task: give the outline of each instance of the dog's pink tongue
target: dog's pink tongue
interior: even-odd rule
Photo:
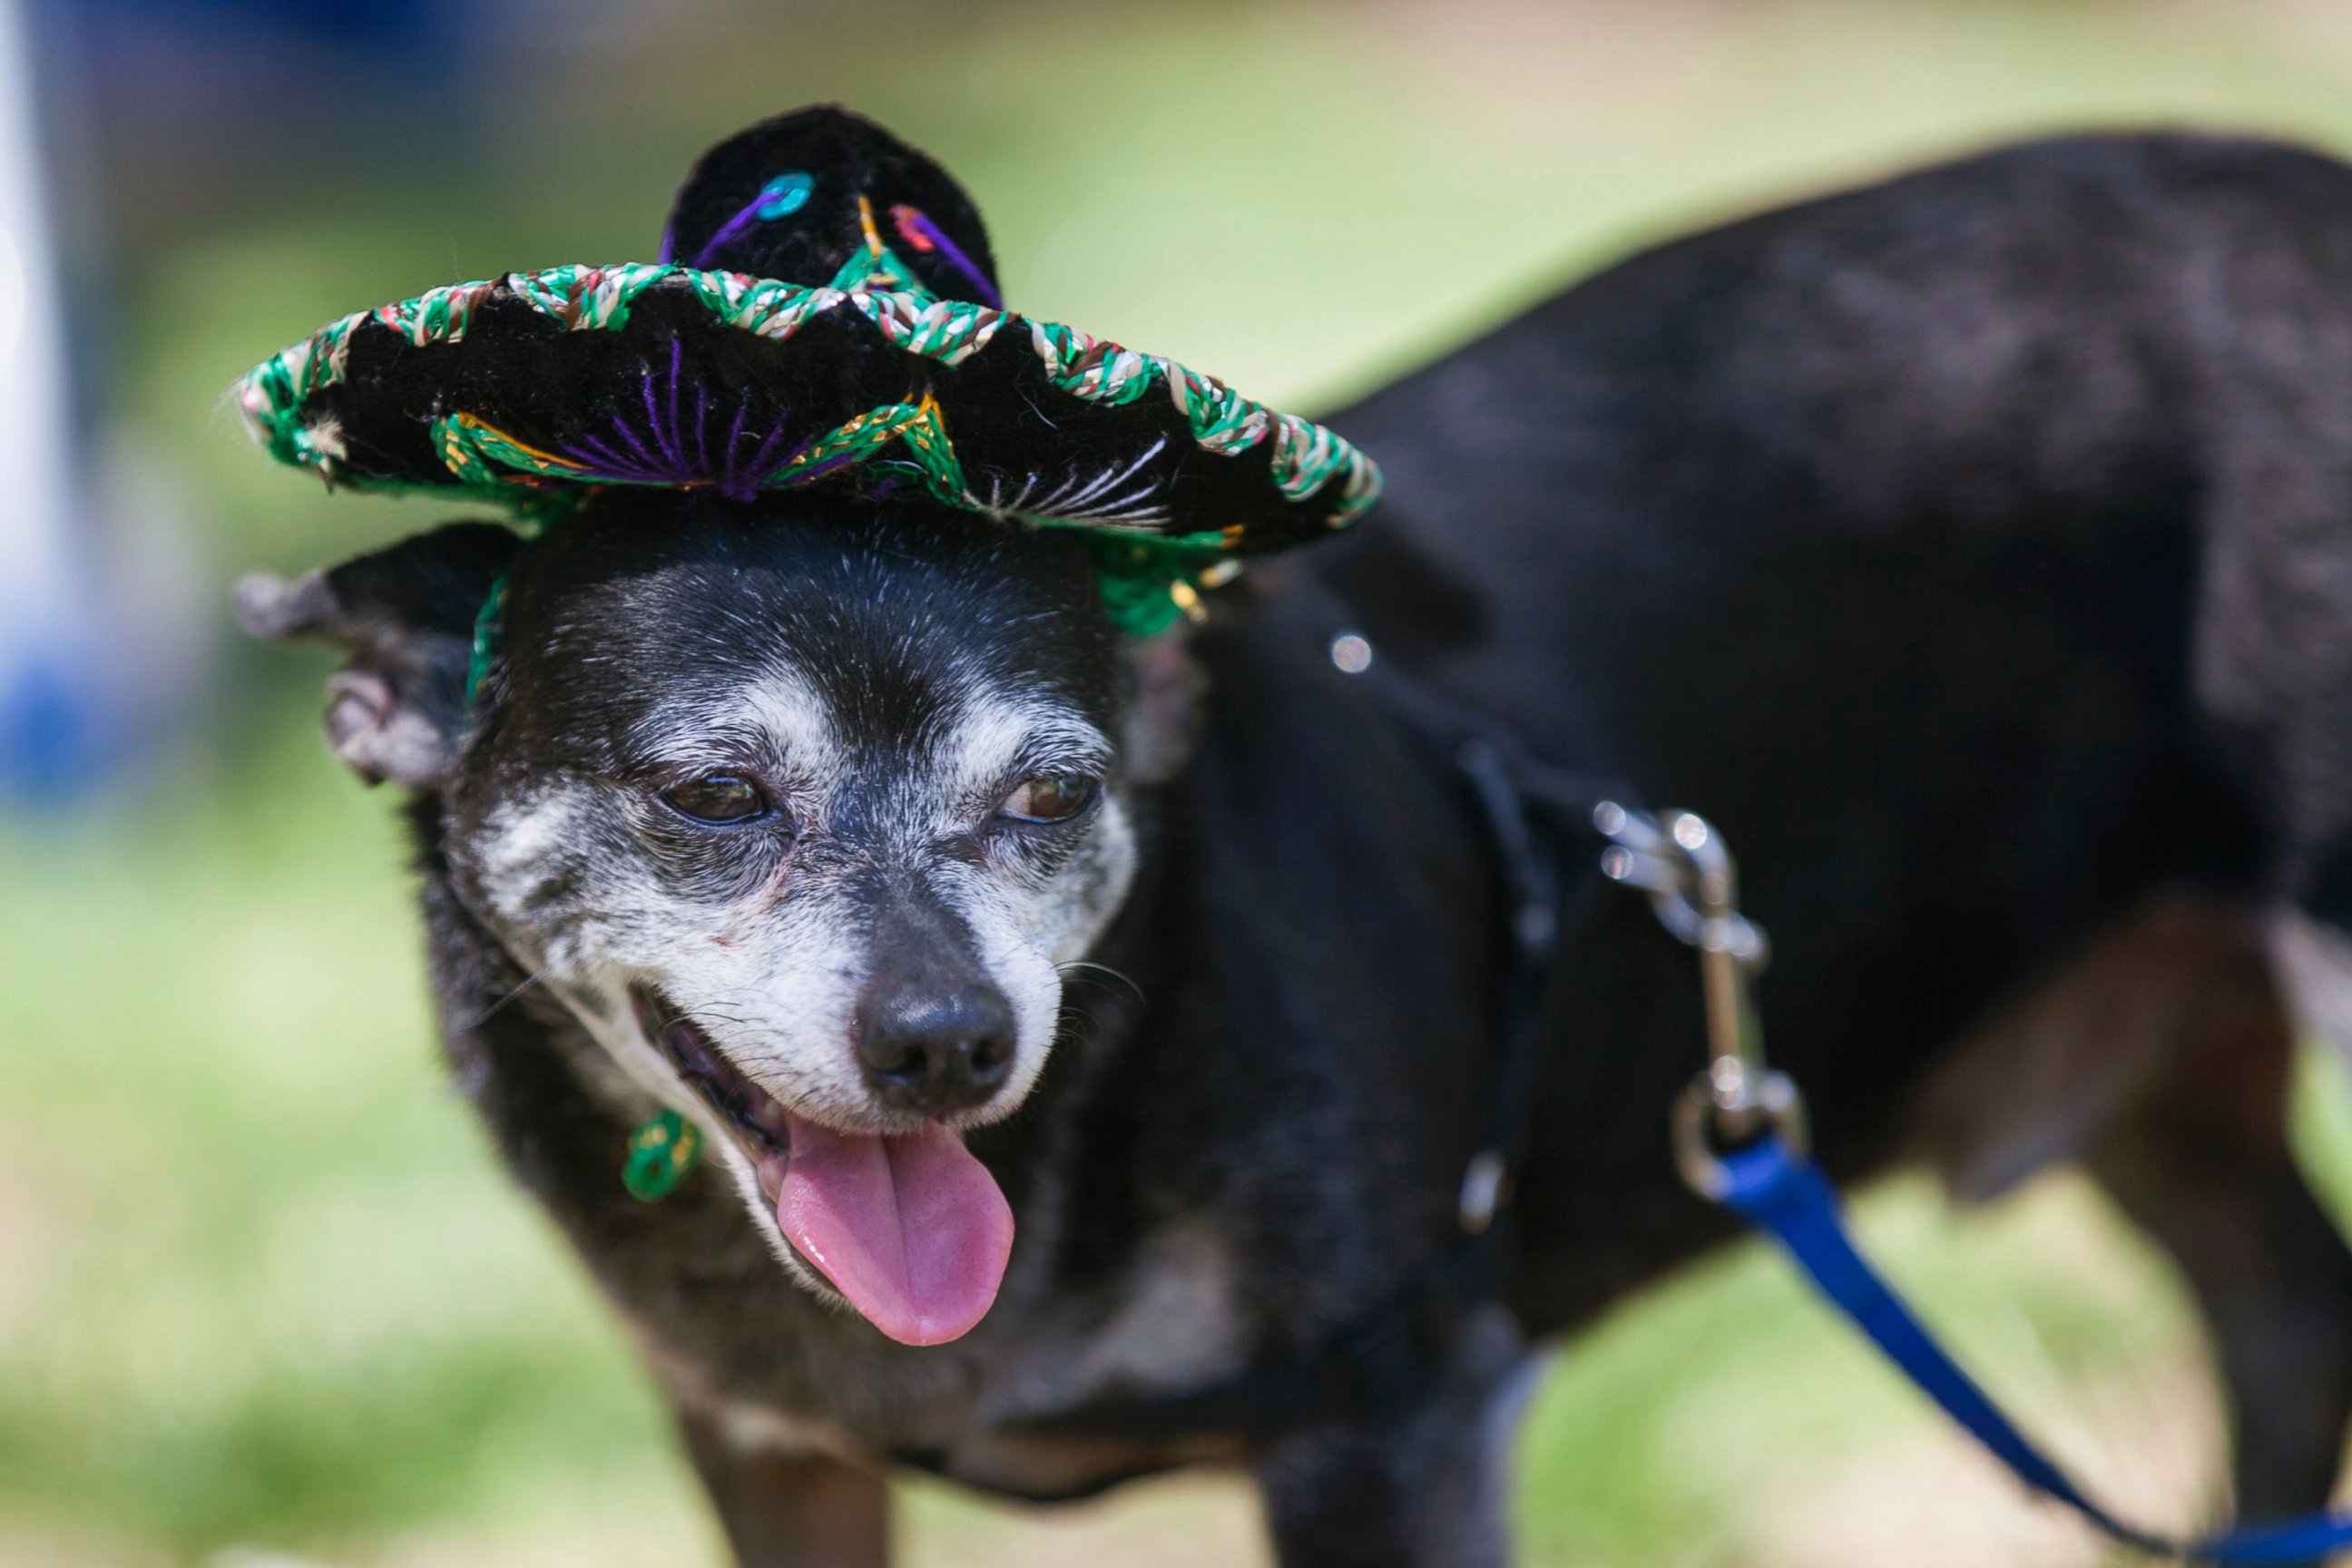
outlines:
[[[993,1179],[954,1131],[935,1122],[905,1138],[843,1134],[793,1117],[789,1161],[778,1196],[777,1219],[784,1234],[880,1331],[903,1343],[925,1345],[958,1339],[979,1321],[995,1299],[1008,1259],[1013,1231],[1013,1213]]]

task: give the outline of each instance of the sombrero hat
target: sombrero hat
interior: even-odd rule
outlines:
[[[1158,631],[1241,556],[1285,549],[1350,525],[1377,502],[1380,475],[1367,457],[1329,430],[1242,397],[1213,378],[1067,327],[1004,310],[981,216],[957,183],[929,159],[861,117],[819,106],[771,120],[716,146],[696,164],[676,201],[657,262],[564,267],[456,285],[342,318],[253,369],[233,390],[253,435],[276,458],[353,487],[446,489],[500,500],[530,521],[551,520],[610,486],[705,489],[740,500],[818,484],[878,496],[911,489],[985,520],[1082,530],[1097,545],[1108,607],[1125,630]]]

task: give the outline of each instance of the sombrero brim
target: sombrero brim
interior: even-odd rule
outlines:
[[[1262,553],[1321,538],[1370,511],[1381,489],[1377,467],[1332,431],[1241,397],[1213,378],[1071,329],[977,304],[909,292],[818,287],[664,265],[562,268],[446,288],[342,320],[256,367],[234,389],[254,435],[276,458],[354,487],[450,488],[546,510],[603,485],[704,489],[743,499],[816,482],[852,483],[876,492],[910,486],[971,512],[1086,529],[1203,555]]]

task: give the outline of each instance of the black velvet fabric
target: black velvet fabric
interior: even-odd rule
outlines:
[[[667,258],[701,269],[729,270],[812,286],[827,284],[866,244],[858,198],[865,196],[881,238],[928,289],[940,297],[995,305],[937,247],[926,249],[923,233],[898,210],[907,207],[929,219],[995,288],[996,268],[979,211],[960,185],[937,163],[871,121],[833,105],[809,107],[768,120],[715,145],[697,162],[675,201],[667,230]],[[746,223],[715,248],[710,243],[778,176],[796,173],[813,176],[805,205],[776,219]]]

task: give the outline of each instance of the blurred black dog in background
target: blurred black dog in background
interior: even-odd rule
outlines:
[[[1664,1121],[1703,1049],[1691,962],[1633,898],[1577,902],[1551,973],[1496,1294],[1408,1324],[1414,1348],[1388,1386],[1236,1403],[1222,1426],[1183,1397],[1310,1364],[1450,1246],[1463,1164],[1485,1138],[1507,952],[1500,870],[1479,810],[1396,682],[1486,720],[1529,754],[1708,815],[1742,855],[1752,910],[1778,945],[1759,1001],[1778,1058],[1811,1092],[1822,1157],[1846,1178],[1918,1153],[1969,1197],[2075,1159],[2178,1258],[2216,1331],[2249,1514],[2315,1505],[2329,1489],[2352,1397],[2352,1259],[2295,1172],[2282,1127],[2295,1021],[2352,1036],[2352,173],[2308,153],[2248,142],[2145,136],[2033,144],[1739,223],[1628,260],[1332,420],[1386,467],[1389,500],[1358,532],[1228,591],[1205,626],[1122,643],[1067,535],[975,529],[926,503],[620,495],[520,554],[503,528],[461,523],[245,601],[255,628],[347,648],[330,728],[354,767],[410,785],[436,988],[457,1078],[640,1340],[745,1563],[878,1563],[894,1459],[1020,1497],[1059,1498],[1193,1461],[1250,1467],[1285,1563],[1498,1563],[1508,1420],[1537,1342],[1566,1331],[1728,1232],[1675,1177]],[[852,1316],[715,1163],[657,1207],[621,1190],[620,1149],[652,1101],[615,1061],[631,1051],[681,1075],[762,1159],[803,1135],[800,1110],[953,1119],[1018,1224],[1001,1295],[971,1331]],[[509,568],[504,679],[480,712],[461,698],[477,606]],[[683,1014],[670,989],[710,967],[799,977],[729,1011]],[[1379,680],[1334,668],[1341,633],[1367,639]]]

